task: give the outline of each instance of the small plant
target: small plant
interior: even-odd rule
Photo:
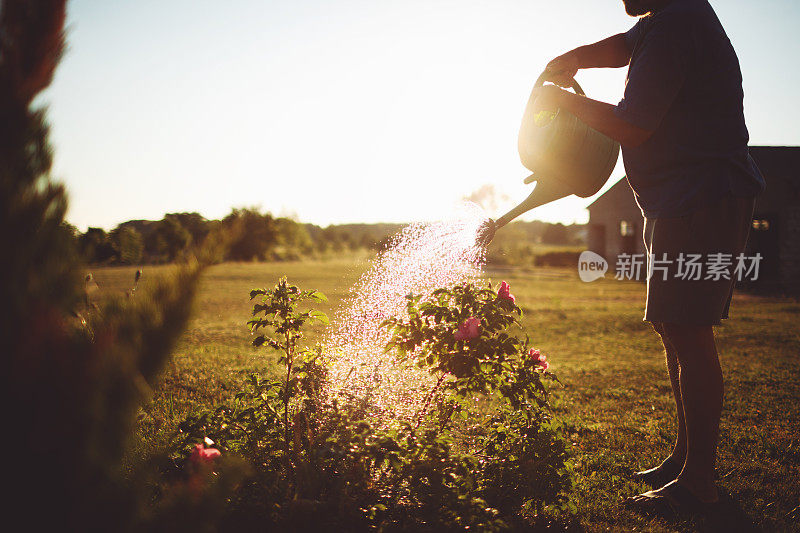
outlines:
[[[245,457],[255,464],[267,465],[272,485],[276,487],[283,485],[282,494],[295,494],[296,488],[295,468],[302,459],[298,457],[308,440],[310,421],[316,419],[319,406],[320,392],[326,373],[321,363],[322,349],[319,345],[311,348],[300,345],[303,327],[311,321],[328,322],[326,314],[315,310],[300,311],[297,306],[306,301],[328,301],[319,291],[303,291],[281,278],[272,289],[257,289],[250,292],[250,300],[262,297],[253,306],[253,318],[247,324],[256,336],[252,342],[255,347],[266,347],[279,353],[278,364],[284,368],[283,379],[270,379],[257,374],[251,374],[233,402],[189,418],[181,424],[183,439],[176,454],[176,458],[192,445],[207,438],[213,439],[222,447]]]
[[[319,349],[315,351],[306,348],[298,349],[298,343],[303,336],[302,328],[308,322],[317,320],[327,325],[328,319],[324,313],[314,310],[299,312],[296,307],[305,300],[327,301],[325,295],[315,290],[303,291],[293,285],[289,285],[284,276],[273,289],[257,289],[250,292],[250,300],[262,295],[262,302],[254,305],[253,316],[257,317],[248,322],[253,333],[261,333],[253,341],[253,346],[267,346],[281,353],[277,363],[286,367],[286,376],[278,395],[283,404],[284,447],[287,458],[290,454],[292,429],[289,415],[290,405],[296,390],[302,385],[307,399],[313,399],[319,389],[307,378],[319,372],[316,363],[321,353]],[[296,367],[295,362],[301,363]]]

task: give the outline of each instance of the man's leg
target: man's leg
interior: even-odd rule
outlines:
[[[687,436],[685,416],[680,381],[680,368],[677,350],[667,338],[662,337],[665,348],[666,362],[677,413],[677,433],[676,440],[671,457],[673,461],[682,466],[685,462],[687,447]]]
[[[723,396],[723,378],[711,326],[694,326],[671,324],[664,324],[664,333],[670,345],[675,349],[679,365],[679,388],[684,411],[686,431],[686,462],[676,481],[701,501],[708,502],[718,501],[714,472],[719,425]],[[658,490],[645,493],[643,497],[658,495],[664,491],[669,492],[671,483]]]
[[[677,417],[677,436],[671,456],[681,466],[684,464],[687,450],[687,437],[685,416],[680,383],[680,367],[678,354],[677,350],[665,333],[664,324],[657,324],[653,326],[661,336],[665,351],[666,363],[676,407]]]
[[[687,443],[685,419],[679,378],[680,372],[679,362],[676,350],[667,337],[661,323],[652,323],[653,328],[660,336],[665,349],[666,362],[677,413],[677,434],[672,453],[659,465],[651,469],[635,473],[636,477],[655,486],[660,486],[677,478],[685,462]]]
[[[713,335],[712,325],[727,317],[733,285],[732,280],[685,281],[674,272],[672,277],[652,276],[648,281],[645,320],[662,323],[668,365],[677,405],[683,405],[685,435],[676,440],[676,451],[685,446],[686,460],[677,478],[657,490],[648,492],[630,499],[635,504],[667,503],[687,508],[696,507],[697,500],[711,502],[719,500],[714,480],[714,471],[723,393],[723,379]],[[696,210],[683,217],[655,219],[645,219],[644,238],[648,252],[659,258],[665,254],[673,261],[683,253],[701,254],[728,253],[735,257],[744,250],[752,218],[754,198],[724,197],[719,202]],[[680,324],[706,324],[701,326]]]

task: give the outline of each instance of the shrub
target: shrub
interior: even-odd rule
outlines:
[[[326,386],[328,356],[320,345],[310,348],[301,346],[302,328],[310,321],[327,319],[321,312],[298,309],[307,302],[325,299],[319,292],[301,290],[281,279],[274,288],[251,291],[251,298],[260,298],[253,308],[254,345],[277,351],[284,373],[279,380],[252,374],[234,400],[184,420],[172,452],[179,465],[197,445],[209,438],[224,454],[244,457],[252,473],[233,496],[226,520],[238,527],[271,525],[287,529],[415,531],[464,530],[494,531],[507,528],[543,511],[546,505],[561,505],[571,484],[566,443],[548,410],[548,382],[556,381],[544,356],[510,332],[520,311],[510,293],[467,285],[435,291],[430,299],[409,296],[407,318],[391,318],[383,325],[393,332],[387,350],[396,353],[399,365],[412,363],[436,375],[436,384],[421,400],[413,420],[366,420],[359,402],[328,396]]]
[[[578,263],[580,252],[576,251],[553,251],[541,254],[540,254],[535,257],[535,262],[536,266],[561,267],[567,267],[574,268]]]

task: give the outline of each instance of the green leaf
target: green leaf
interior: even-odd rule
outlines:
[[[255,289],[250,291],[250,297],[251,301],[255,296],[260,295],[265,295],[267,291],[264,289]]]
[[[330,323],[328,317],[324,312],[314,310],[309,312],[309,316],[313,319],[314,319],[326,325]]]
[[[328,299],[325,294],[319,291],[313,290],[315,291],[311,291],[308,295],[309,298],[322,302],[328,302]]]

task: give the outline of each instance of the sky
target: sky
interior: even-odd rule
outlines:
[[[550,59],[575,47],[627,30],[636,21],[625,14],[621,0],[575,0],[558,2],[534,0],[228,0],[71,0],[68,5],[68,50],[49,89],[39,99],[49,110],[54,157],[53,176],[66,183],[71,198],[67,219],[83,231],[89,226],[109,228],[129,219],[160,219],[165,213],[197,211],[209,219],[224,217],[233,207],[258,206],[275,214],[322,225],[357,222],[403,222],[436,220],[476,190],[492,184],[499,197],[487,214],[498,217],[530,193],[522,180],[529,174],[519,161],[516,144],[521,115],[535,79]],[[800,110],[797,103],[800,5],[796,0],[711,0],[738,53],[744,77],[745,111],[753,145],[799,145]],[[576,77],[590,97],[616,104],[624,90],[625,69],[582,70]],[[566,223],[587,221],[589,200],[572,197],[535,209],[524,218]],[[620,159],[609,185],[624,174]]]

